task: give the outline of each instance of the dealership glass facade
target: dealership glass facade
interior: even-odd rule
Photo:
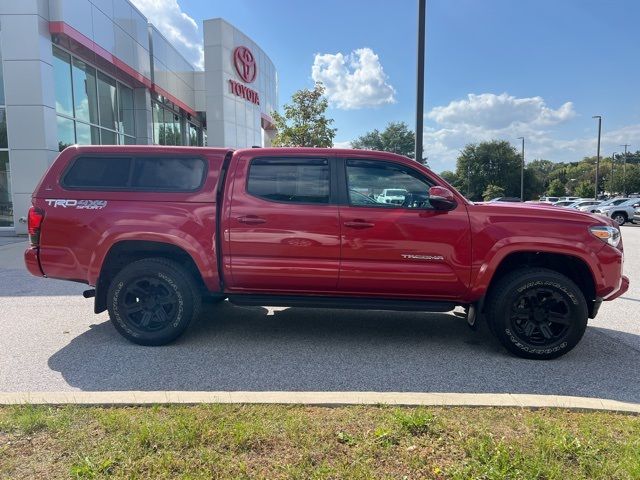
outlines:
[[[10,179],[10,172],[8,143],[6,113],[4,89],[4,80],[2,64],[2,53],[0,49],[0,227],[13,227],[13,211],[11,198]]]
[[[159,145],[180,145],[203,146],[203,137],[201,127],[193,123],[180,113],[180,109],[168,100],[158,96],[153,102],[152,110],[153,134],[153,143]]]
[[[133,89],[127,86],[64,50],[53,46],[55,94],[57,119],[58,145],[60,151],[72,144],[94,144],[111,145],[136,143]]]
[[[277,109],[277,74],[273,63],[252,39],[221,18],[205,20],[203,24],[204,69],[195,68],[175,47],[129,0],[58,0],[7,2],[0,2],[0,231],[27,234],[27,213],[32,203],[32,194],[42,176],[55,160],[60,150],[70,145],[163,145],[244,148],[256,145],[270,146],[275,131],[270,113]],[[234,60],[236,51],[249,51],[254,75],[246,78]],[[239,85],[234,91],[228,89],[231,81]]]

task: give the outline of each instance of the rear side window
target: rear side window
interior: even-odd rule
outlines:
[[[204,171],[204,163],[201,159],[185,158],[139,158],[135,160],[133,172],[132,184],[135,188],[149,190],[193,191],[200,187],[203,179]]]
[[[296,203],[329,204],[330,180],[329,167],[327,159],[254,159],[250,166],[247,189],[250,194],[265,199],[279,202]]]
[[[206,164],[202,158],[162,157],[108,157],[104,156],[94,157],[84,156],[76,159],[63,178],[62,185],[66,188],[92,190],[121,190],[144,191],[185,192],[197,191],[202,186],[206,172]]]
[[[82,157],[78,157],[74,162],[72,166],[64,177],[63,183],[64,187],[79,188],[119,189],[127,187],[128,182],[132,158],[126,158]]]

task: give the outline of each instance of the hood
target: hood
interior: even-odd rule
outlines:
[[[498,214],[509,214],[521,216],[524,218],[534,216],[558,219],[565,219],[572,222],[581,221],[585,223],[615,226],[612,220],[602,216],[585,212],[575,209],[569,209],[555,206],[548,204],[535,204],[519,203],[497,202],[490,203],[484,202],[476,202],[475,205],[482,206],[483,211],[488,212],[494,212]]]

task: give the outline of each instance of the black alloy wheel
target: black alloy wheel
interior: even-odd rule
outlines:
[[[128,283],[122,294],[123,298],[122,302],[123,312],[129,323],[144,332],[152,332],[160,330],[176,318],[179,308],[179,299],[171,286],[164,279],[147,275]]]
[[[107,296],[107,305],[111,321],[120,334],[132,342],[143,345],[164,345],[178,338],[186,329],[192,320],[199,315],[202,297],[202,293],[193,276],[180,264],[172,260],[161,258],[148,258],[133,262],[116,274],[110,284]]]
[[[546,268],[528,268],[516,270],[503,276],[492,286],[487,299],[486,308],[487,320],[492,331],[505,348],[519,357],[534,359],[553,359],[565,354],[575,347],[582,337],[586,329],[588,314],[587,304],[583,293],[573,281],[560,273]]]
[[[552,345],[564,337],[571,324],[571,310],[564,296],[556,291],[542,287],[534,287],[519,294],[512,305],[510,318],[512,330],[516,336],[531,344],[543,347]]]

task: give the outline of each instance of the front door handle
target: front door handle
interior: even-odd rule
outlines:
[[[250,224],[254,225],[258,224],[262,224],[266,222],[266,219],[259,217],[255,215],[248,215],[246,216],[238,217],[238,222],[246,224]]]
[[[367,222],[363,220],[357,219],[353,221],[348,221],[344,223],[344,226],[351,228],[360,229],[362,229],[374,227],[374,223]]]

